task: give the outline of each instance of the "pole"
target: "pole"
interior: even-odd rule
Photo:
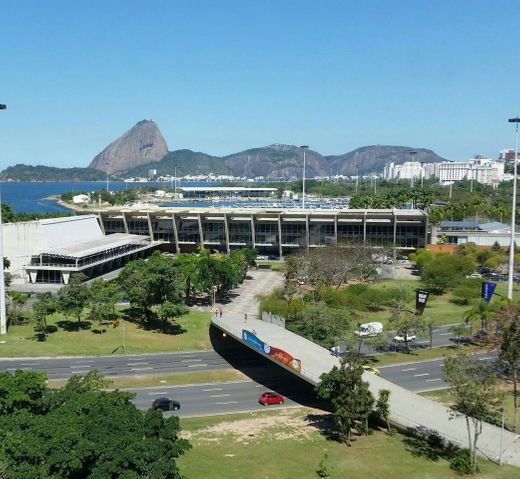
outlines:
[[[507,298],[512,301],[513,295],[513,280],[514,260],[515,238],[516,214],[516,199],[517,187],[518,143],[518,125],[520,121],[520,117],[509,119],[509,123],[515,123],[516,134],[515,135],[515,149],[514,162],[513,185],[512,207],[511,218],[511,227],[510,240],[509,253],[508,276]]]
[[[301,145],[303,146],[299,147],[303,149],[303,175],[302,196],[302,207],[304,210],[305,206],[305,191],[306,171],[306,150],[310,147],[306,145]]]
[[[503,446],[504,437],[505,419],[505,409],[503,406],[502,408],[501,430],[500,442],[499,459],[499,466],[503,465],[502,464]]]
[[[4,266],[4,259],[3,236],[3,228],[1,208],[2,204],[1,199],[1,190],[0,193],[0,258],[1,262],[0,269],[0,335],[7,334],[6,306],[5,297],[5,289]],[[0,104],[0,110],[6,109],[6,104]]]
[[[355,190],[356,194],[358,193],[359,177],[359,165],[356,164],[356,181]]]
[[[122,332],[122,349],[124,353],[125,351],[125,332],[124,325],[125,323],[123,318],[121,318]]]

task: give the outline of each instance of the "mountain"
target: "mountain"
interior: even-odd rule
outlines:
[[[340,174],[348,176],[356,175],[356,164],[359,168],[359,174],[365,174],[381,172],[386,164],[390,162],[401,164],[407,161],[411,161],[413,156],[419,163],[426,163],[447,161],[429,149],[397,146],[373,145],[363,147],[342,155],[334,155],[325,157],[328,162],[331,174]]]
[[[142,120],[116,140],[109,145],[93,159],[88,167],[110,173],[120,172],[129,170],[135,167],[160,161],[168,152],[167,145],[157,125],[151,120]]]
[[[217,157],[189,150],[179,150],[171,152],[153,166],[159,176],[172,174],[177,167],[177,175],[217,173],[251,178],[258,176],[297,178],[302,176],[303,150],[295,145],[274,144],[269,146],[250,149],[222,157]],[[306,150],[306,176],[317,176],[341,175],[352,176],[356,174],[356,164],[360,174],[378,173],[382,171],[386,163],[391,162],[398,164],[411,160],[411,147],[374,145],[360,148],[351,152],[340,155],[324,156],[313,150]],[[415,160],[424,163],[446,161],[431,150],[415,148]],[[125,176],[147,176],[148,166],[140,166],[125,172]]]
[[[59,168],[40,165],[34,166],[30,165],[18,164],[7,168],[0,173],[0,180],[5,181],[21,181],[25,182],[38,181],[95,181],[104,180],[107,175],[101,171],[90,168]]]

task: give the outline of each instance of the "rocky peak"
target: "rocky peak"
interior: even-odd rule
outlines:
[[[110,173],[125,171],[146,164],[160,161],[168,152],[167,144],[155,122],[151,120],[140,121],[120,137],[109,145],[93,159],[89,166],[92,168]]]

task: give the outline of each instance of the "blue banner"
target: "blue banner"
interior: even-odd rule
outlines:
[[[496,287],[496,283],[488,282],[482,282],[482,284],[481,297],[488,303],[489,303],[494,293]]]
[[[270,354],[270,346],[266,343],[260,340],[256,335],[251,332],[246,330],[242,330],[242,336],[243,340],[251,345],[257,349],[261,352],[266,354]]]

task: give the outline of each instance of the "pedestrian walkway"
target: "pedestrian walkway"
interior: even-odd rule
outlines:
[[[306,339],[278,326],[252,318],[248,313],[247,322],[244,317],[244,305],[239,313],[226,310],[221,318],[213,318],[214,325],[250,348],[312,384],[318,384],[320,375],[331,370],[334,365],[339,365],[339,360],[331,355],[329,351]],[[365,372],[364,378],[369,384],[373,394],[377,396],[379,389],[390,389],[390,418],[392,423],[402,429],[417,428],[422,431],[436,431],[447,440],[460,447],[467,448],[467,433],[465,420],[461,418],[453,418],[449,408],[411,392],[389,381]],[[479,451],[481,455],[496,460],[500,457],[501,429],[485,423],[479,441]],[[503,438],[502,462],[520,467],[520,436],[505,430]]]

